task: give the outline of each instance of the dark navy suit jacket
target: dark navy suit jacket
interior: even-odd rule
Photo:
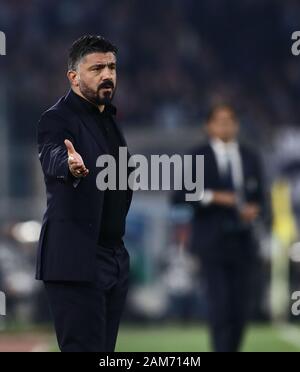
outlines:
[[[192,231],[190,242],[190,250],[203,259],[227,259],[232,254],[234,259],[243,259],[255,257],[257,245],[253,235],[254,230],[252,225],[245,225],[239,218],[237,211],[233,209],[212,204],[207,206],[202,205],[199,201],[194,202],[189,202],[193,209]],[[246,146],[239,145],[242,164],[242,168],[244,181],[243,186],[243,193],[246,202],[250,202],[257,203],[261,209],[261,217],[264,223],[268,226],[270,222],[270,210],[266,191],[261,162],[260,158],[253,150]],[[204,188],[214,191],[220,191],[224,190],[213,150],[209,143],[206,143],[189,152],[193,155],[204,155]],[[222,240],[225,234],[230,232],[234,234],[239,234],[244,242],[244,247],[235,251],[231,252],[223,247]],[[178,204],[185,203],[185,190],[178,191],[173,194],[173,203]],[[192,173],[195,175],[195,168]]]
[[[38,248],[36,278],[40,280],[57,281],[93,281],[96,276],[96,262],[97,244],[102,212],[104,192],[97,189],[96,184],[97,171],[96,160],[100,155],[109,153],[105,139],[97,127],[96,121],[83,106],[71,90],[67,95],[63,97],[52,107],[43,114],[38,124],[37,132],[39,156],[44,175],[47,197],[47,207],[44,217]],[[72,176],[68,167],[68,155],[64,142],[68,138],[73,144],[77,152],[81,155],[86,166],[90,172],[86,178],[77,179]],[[133,193],[129,190],[127,194],[127,213],[129,209]],[[118,127],[123,146],[127,146],[124,137]]]

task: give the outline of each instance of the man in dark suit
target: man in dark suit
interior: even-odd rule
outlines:
[[[116,108],[111,104],[116,87],[116,47],[100,36],[84,36],[73,43],[69,54],[68,77],[71,87],[70,92],[43,114],[38,125],[38,149],[47,191],[47,209],[45,213],[38,249],[37,268],[37,279],[44,281],[54,320],[60,350],[73,352],[84,351],[114,351],[120,319],[124,305],[128,287],[129,263],[129,255],[123,243],[126,216],[130,206],[132,195],[132,191],[119,189],[100,191],[96,185],[97,171],[96,162],[99,155],[108,154],[113,155],[118,166],[119,146],[126,146],[125,140],[115,121]]]
[[[260,218],[267,218],[267,206],[263,181],[261,163],[256,153],[238,142],[237,138],[239,127],[238,119],[234,110],[231,106],[221,105],[213,108],[208,116],[206,127],[208,142],[193,151],[193,155],[204,155],[204,195],[202,201],[190,203],[194,210],[194,217],[192,223],[191,250],[199,257],[207,287],[208,301],[209,306],[208,313],[214,351],[238,351],[248,315],[252,273],[255,266],[257,251],[257,245],[255,241],[254,226]],[[173,203],[184,203],[184,192],[175,192]]]

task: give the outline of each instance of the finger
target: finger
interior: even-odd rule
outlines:
[[[74,147],[71,141],[70,141],[66,139],[64,142],[68,152],[69,157],[76,154],[75,148]]]
[[[86,169],[85,167],[72,167],[72,169],[74,172],[78,172],[83,173],[87,170]]]
[[[85,169],[80,167],[70,167],[71,171],[74,172],[80,172],[81,173],[85,171]]]
[[[69,166],[74,168],[78,168],[83,167],[85,168],[84,164],[81,162],[71,161],[70,163],[69,161]]]
[[[79,171],[83,172],[87,169],[84,164],[80,164],[82,165],[76,166],[76,170],[81,170]]]
[[[85,175],[86,169],[82,169],[80,168],[78,169],[72,169],[72,172],[76,174],[78,176],[80,175],[81,177],[84,173]]]
[[[86,177],[89,173],[89,170],[86,169],[84,173],[82,173],[82,177]]]
[[[76,160],[72,160],[68,162],[69,164],[69,166],[81,167],[85,167],[84,163],[82,162],[84,161],[79,161],[75,159]]]
[[[75,172],[77,177],[85,177],[89,174],[89,170],[86,169],[84,172],[78,171]]]

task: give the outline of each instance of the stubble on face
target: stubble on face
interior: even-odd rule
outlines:
[[[83,66],[80,66],[81,70],[80,72],[79,87],[80,92],[84,98],[96,105],[99,106],[110,104],[114,97],[115,92],[116,88],[116,80],[115,71],[109,74],[105,71],[101,71],[101,66],[108,66],[107,68],[112,68],[110,66],[116,64],[115,56],[111,53],[107,53],[99,56],[99,54],[88,56],[86,58]],[[102,78],[99,78],[98,74],[102,74]],[[97,68],[99,68],[99,72],[97,72]]]

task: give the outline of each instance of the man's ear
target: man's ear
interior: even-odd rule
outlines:
[[[73,70],[70,70],[67,72],[67,76],[71,85],[71,86],[78,87],[79,85],[79,77],[77,72]]]

